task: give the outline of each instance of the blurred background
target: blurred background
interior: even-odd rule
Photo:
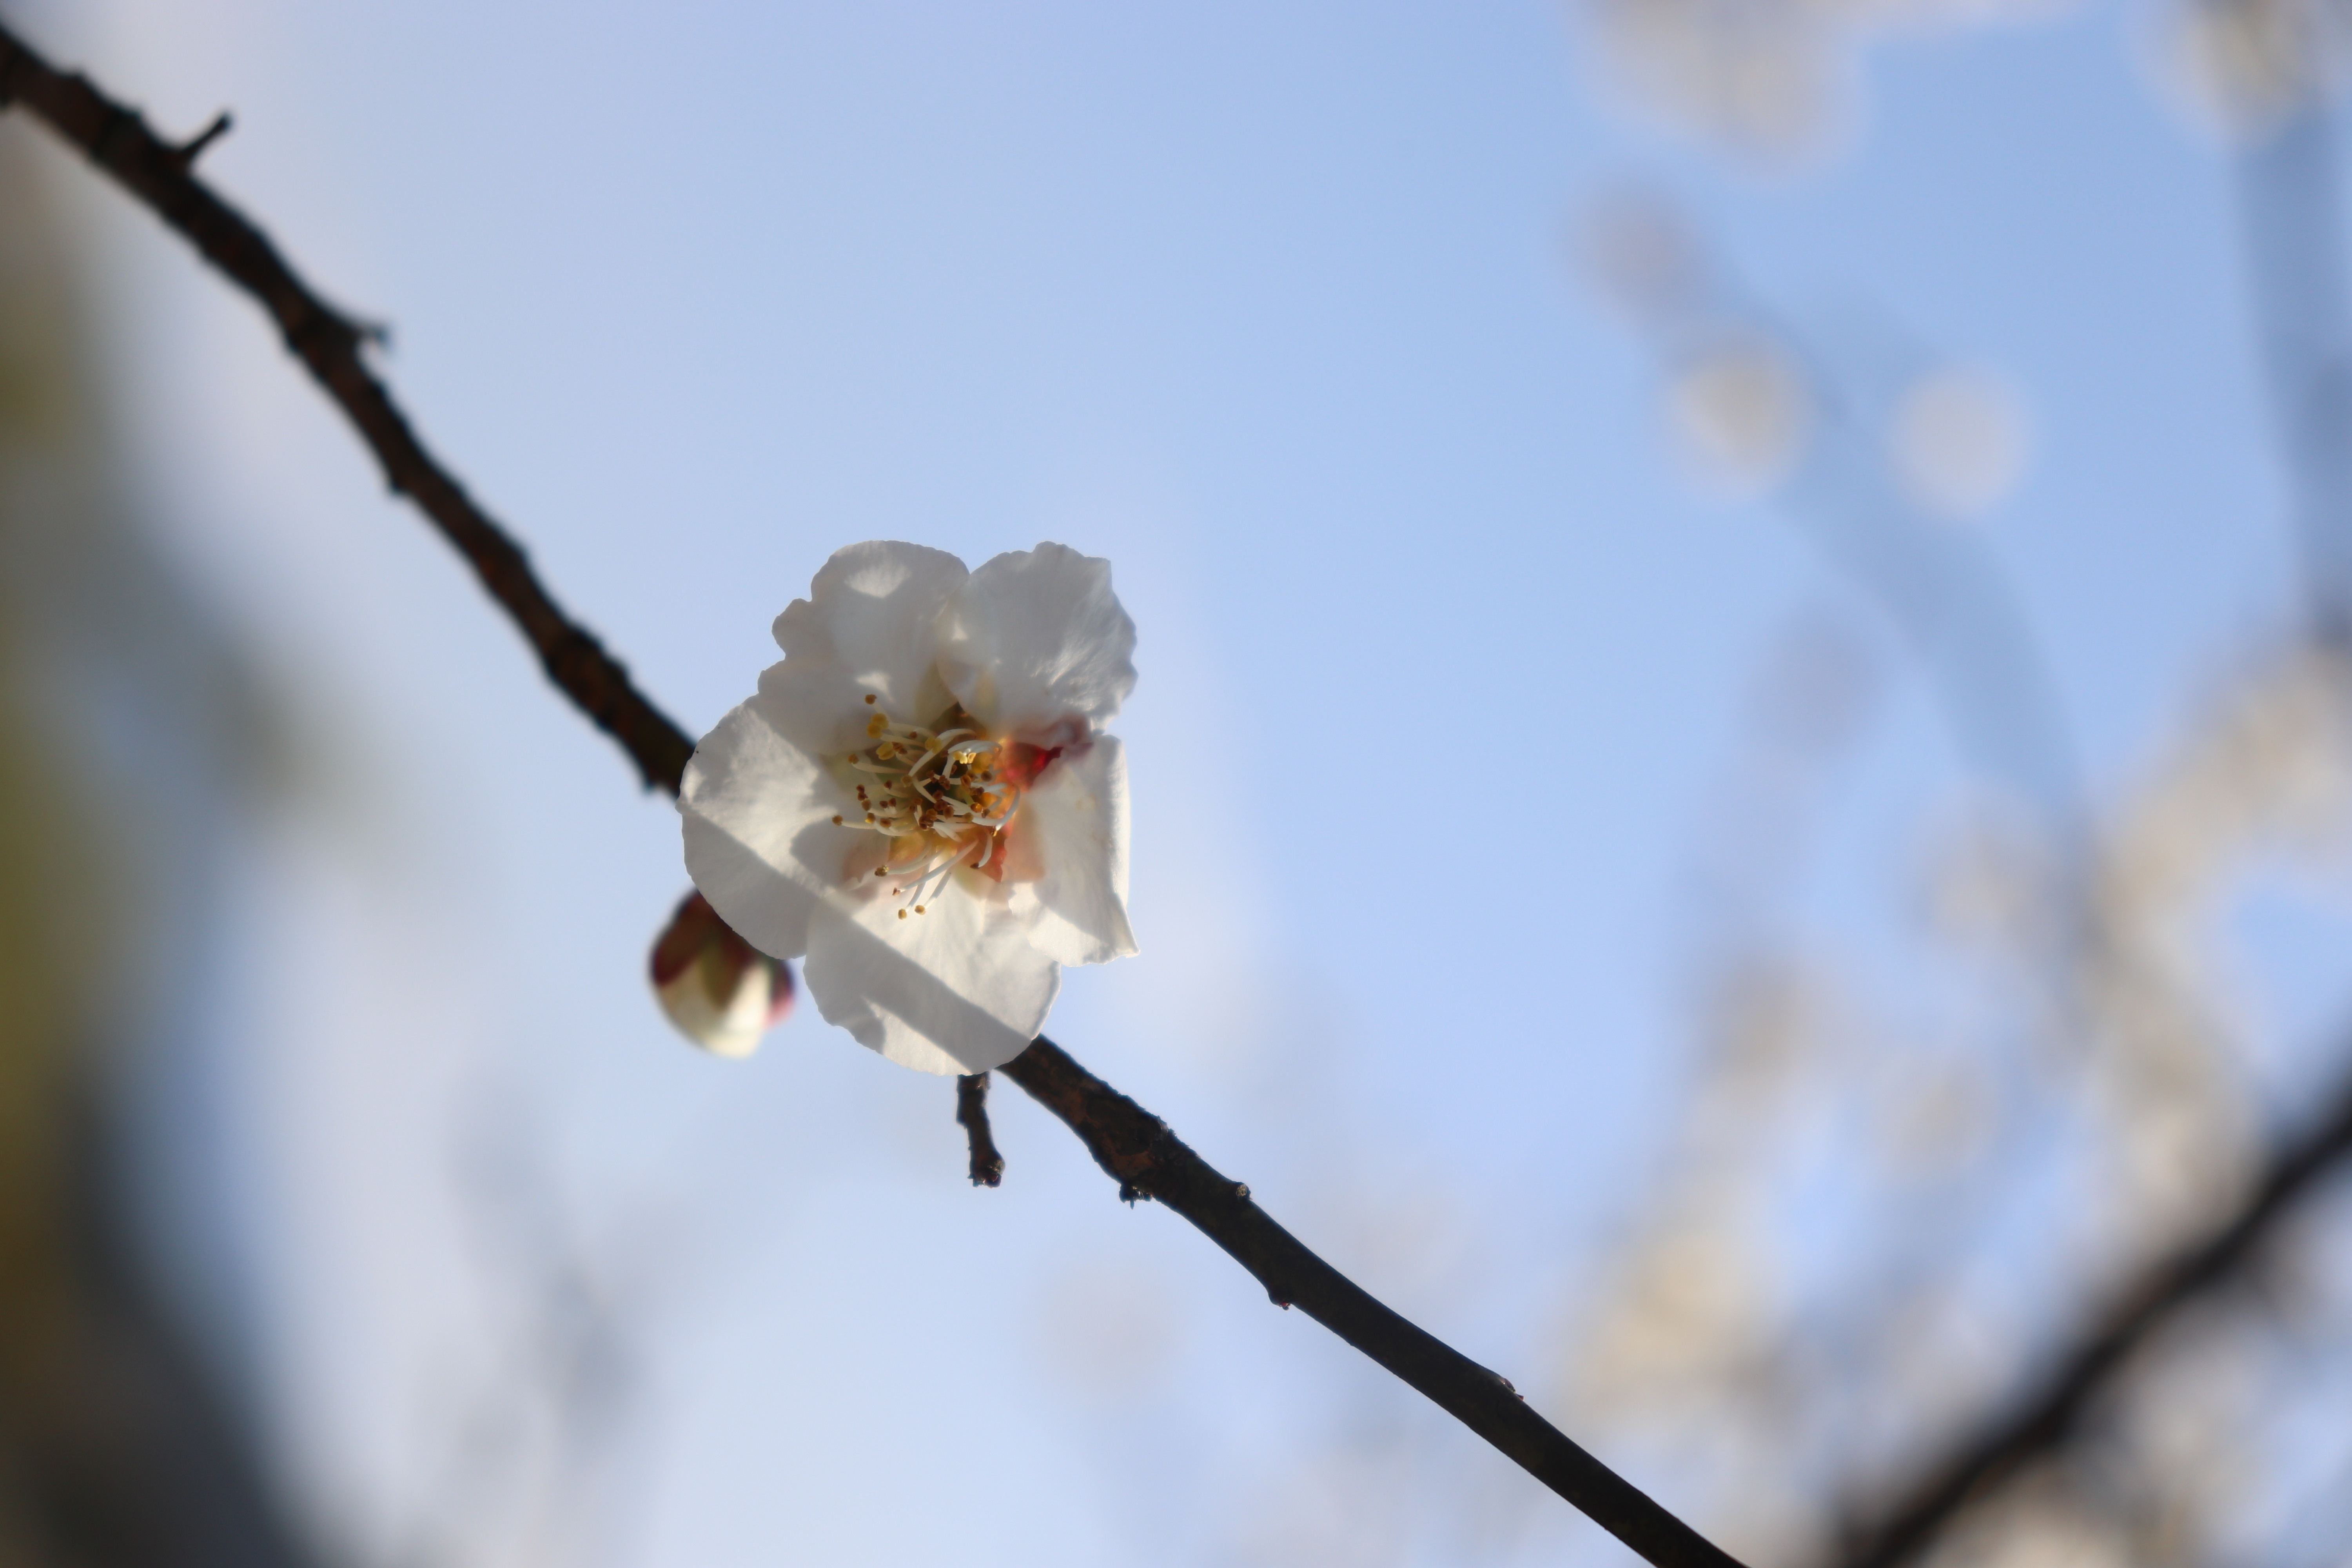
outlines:
[[[2352,1562],[2352,1204],[2333,1176],[2352,1047],[2352,358],[2337,165],[2352,14],[2326,0],[1559,0],[1479,6],[404,0],[4,0],[8,25],[180,136],[235,110],[203,167],[333,300],[392,330],[379,363],[426,436],[667,710],[697,732],[753,689],[773,616],[841,543],[907,537],[980,559],[1051,538],[1109,557],[1141,638],[1130,710],[1137,960],[1069,975],[1050,1029],[1361,1283],[1521,1387],[1544,1413],[1757,1568],[1864,1562],[1922,1486],[1974,1454],[1992,1476],[1920,1549],[1939,1563],[2325,1566]],[[1001,1087],[1002,1189],[970,1188],[950,1085],[885,1064],[803,1008],[746,1064],[704,1057],[668,1031],[645,983],[646,951],[685,886],[672,811],[553,692],[449,551],[402,506],[253,308],[22,112],[0,138],[0,1564],[484,1565],[1620,1563],[1623,1549],[1149,1204],[1127,1210],[1059,1124]],[[1999,1436],[2136,1298],[2161,1308],[2031,1446]],[[2165,1258],[2236,1223],[2246,1239],[2189,1293],[2148,1285]]]

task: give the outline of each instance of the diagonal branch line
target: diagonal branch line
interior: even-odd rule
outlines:
[[[204,139],[178,148],[157,139],[136,112],[109,99],[80,75],[58,72],[0,22],[0,109],[19,101],[152,209],[269,312],[286,341],[375,453],[392,489],[413,499],[457,549],[536,649],[551,680],[630,753],[648,786],[674,795],[694,742],[632,685],[625,669],[558,606],[530,569],[523,552],[428,452],[359,353],[365,333],[311,291],[258,228],[187,172]],[[1218,1174],[1159,1121],[1042,1037],[1002,1070],[1070,1126],[1128,1200],[1150,1196],[1182,1215],[1255,1275],[1278,1304],[1297,1306],[1439,1405],[1658,1568],[1740,1568],[1735,1560],[1539,1417],[1507,1383],[1395,1313],[1315,1255],[1250,1201],[1246,1188]],[[985,1163],[983,1088],[975,1084],[961,1097],[973,1137],[974,1175]]]
[[[1042,1036],[1001,1070],[1073,1129],[1126,1199],[1150,1197],[1185,1218],[1255,1277],[1277,1306],[1298,1308],[1446,1411],[1653,1564],[1737,1568],[1734,1559],[1540,1417],[1504,1377],[1476,1363],[1385,1306],[1298,1241],[1252,1201],[1249,1189],[1213,1170],[1162,1121],[1088,1072]]]
[[[2053,1370],[2037,1390],[1956,1442],[1890,1504],[1849,1524],[1841,1568],[1891,1568],[1919,1556],[1958,1513],[1982,1500],[2036,1459],[2058,1449],[2073,1436],[2086,1412],[2137,1350],[2185,1307],[2237,1276],[2254,1258],[2280,1222],[2321,1177],[2352,1153],[2352,1079],[2347,1079],[2320,1118],[2278,1150],[2237,1211],[2203,1237],[2157,1261],[2053,1363]]]
[[[390,394],[361,357],[367,331],[325,303],[295,271],[264,233],[190,172],[194,154],[226,122],[183,147],[159,139],[137,112],[106,97],[81,75],[58,72],[0,22],[0,106],[16,100],[118,181],[269,313],[288,346],[346,416],[377,459],[390,489],[414,500],[465,559],[531,645],[550,679],[629,753],[646,785],[675,793],[694,742],[648,700],[593,635],[565,615],[539,580],[523,551],[424,445]]]

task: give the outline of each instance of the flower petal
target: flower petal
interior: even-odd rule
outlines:
[[[826,892],[843,880],[846,861],[869,836],[832,823],[845,808],[842,787],[816,757],[780,731],[772,703],[759,696],[730,711],[698,746],[685,773],[678,799],[688,873],[726,924],[761,951],[782,959],[805,952],[810,914]]]
[[[1041,1026],[1059,989],[1059,966],[1023,940],[1019,921],[1000,898],[975,895],[959,879],[927,902],[925,914],[899,920],[899,900],[877,896],[856,903],[828,902],[812,919],[803,978],[823,1016],[892,1061],[933,1073],[976,1073],[1004,1064],[1025,1048]]]
[[[935,672],[937,623],[943,604],[969,576],[961,560],[943,552],[904,542],[875,541],[835,551],[813,579],[810,598],[793,601],[776,619],[772,631],[787,659],[762,673],[761,690],[777,700],[786,733],[819,753],[855,749],[868,743],[862,728],[874,710],[864,703],[870,693],[895,721],[928,723],[948,706],[951,695]]]
[[[1122,745],[1108,735],[1057,757],[1026,793],[1010,834],[1020,841],[1008,847],[1008,860],[1035,869],[1035,879],[1006,882],[1009,907],[1023,921],[1032,946],[1062,964],[1096,963],[1138,952],[1126,910],[1129,882],[1129,795]]]
[[[1050,542],[1027,552],[1002,554],[984,563],[950,595],[938,619],[939,670],[958,699],[997,733],[1049,744],[1077,739],[1112,718],[1134,685],[1134,627],[1111,589],[1109,563]]]

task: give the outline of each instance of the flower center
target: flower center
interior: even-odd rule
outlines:
[[[1023,793],[1061,752],[989,738],[959,703],[929,726],[895,723],[877,706],[865,727],[871,745],[843,756],[861,816],[836,816],[835,824],[874,831],[888,840],[884,863],[872,875],[893,880],[892,893],[905,898],[898,918],[925,913],[927,890],[936,882],[941,889],[957,866],[965,866],[1001,880],[1004,856],[1001,834],[1019,811]]]

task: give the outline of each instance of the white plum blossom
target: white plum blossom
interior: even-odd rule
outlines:
[[[779,959],[804,956],[803,977],[822,1016],[892,1060],[934,1073],[977,1073],[1012,1059],[1041,1028],[1058,990],[1062,964],[1101,963],[1137,952],[1128,919],[1128,792],[1121,742],[1102,731],[1133,686],[1133,626],[1111,591],[1109,563],[1053,542],[992,558],[974,572],[940,550],[874,541],[837,551],[773,625],[784,658],[763,671],[757,694],[730,712],[698,745],[679,793],[687,870],[722,919],[758,949]]]

